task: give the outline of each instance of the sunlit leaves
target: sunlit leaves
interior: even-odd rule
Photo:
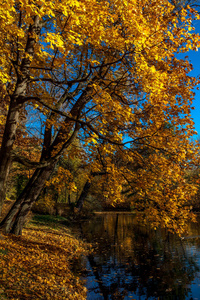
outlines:
[[[188,141],[195,132],[190,114],[194,94],[192,90],[198,82],[188,75],[192,68],[187,59],[178,59],[174,54],[199,48],[199,35],[193,33],[192,22],[196,17],[196,12],[188,7],[177,14],[172,4],[166,0],[123,1],[119,0],[103,1],[92,0],[86,1],[36,1],[29,3],[24,0],[6,3],[0,10],[2,27],[0,27],[0,49],[1,59],[0,80],[6,85],[8,94],[18,104],[15,113],[21,113],[21,102],[25,103],[23,109],[38,112],[38,118],[33,125],[37,128],[40,119],[46,129],[41,131],[44,141],[40,140],[36,159],[56,163],[58,158],[70,144],[70,136],[74,130],[88,154],[87,162],[96,172],[104,168],[108,176],[101,179],[108,184],[104,192],[110,202],[119,202],[124,186],[129,185],[135,192],[134,201],[148,212],[152,212],[152,220],[165,220],[165,225],[170,226],[170,220],[176,219],[178,211],[184,204],[182,199],[189,194],[193,195],[193,186],[187,186],[183,181],[184,171],[194,152]],[[50,180],[60,193],[64,186],[64,181],[70,183],[67,188],[73,192],[76,188],[72,174],[61,167],[57,167],[57,174]],[[98,157],[100,149],[103,156],[103,163]],[[165,191],[164,181],[167,187],[167,195]],[[8,142],[13,143],[14,138]],[[174,206],[168,204],[172,201]],[[186,211],[181,215],[187,215]]]
[[[74,276],[71,270],[71,265],[74,261],[78,262],[80,255],[85,252],[84,245],[66,232],[61,228],[53,230],[47,227],[36,227],[24,230],[24,238],[18,238],[11,236],[0,238],[1,251],[0,252],[0,284],[3,288],[4,293],[8,296],[8,299],[34,299],[38,298],[53,299],[85,299],[85,290],[80,283],[78,278]]]

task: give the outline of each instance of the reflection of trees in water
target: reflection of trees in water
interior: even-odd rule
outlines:
[[[185,250],[181,240],[172,235],[168,235],[164,230],[159,230],[155,231],[143,226],[139,226],[136,222],[133,216],[123,215],[107,215],[99,217],[91,222],[91,228],[89,224],[85,224],[83,231],[89,242],[98,242],[95,255],[89,257],[90,264],[99,283],[99,286],[103,294],[104,299],[123,299],[127,295],[132,295],[150,297],[168,300],[169,299],[186,299],[190,291],[187,287],[194,279],[198,268],[193,257]]]

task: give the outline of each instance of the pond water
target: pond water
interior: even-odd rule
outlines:
[[[151,300],[155,299],[164,300],[200,299],[200,217],[197,224],[190,224],[189,235],[183,239],[168,233],[164,230],[153,230],[148,227],[137,224],[134,215],[130,214],[117,213],[97,214],[95,218],[88,221],[81,225],[82,236],[85,240],[93,244],[95,249],[94,253],[85,258],[83,262],[85,269],[83,279],[88,290],[87,299],[92,300],[117,299],[132,299],[142,300],[147,299]]]

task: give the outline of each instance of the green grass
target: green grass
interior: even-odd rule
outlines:
[[[43,225],[53,227],[57,227],[55,226],[61,224],[64,225],[68,226],[70,225],[70,221],[66,218],[61,216],[43,215],[35,214],[31,220],[31,223],[35,225]]]

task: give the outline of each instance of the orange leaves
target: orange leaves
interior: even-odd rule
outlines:
[[[134,182],[134,195],[130,198],[135,209],[142,211],[138,218],[150,224],[154,227],[162,226],[173,232],[174,231],[180,234],[184,232],[187,229],[188,219],[193,218],[194,220],[194,215],[190,210],[191,202],[197,191],[195,184],[187,182],[185,179],[186,173],[179,163],[179,159],[182,163],[185,158],[174,155],[175,157],[171,154],[155,152],[154,150],[145,161],[145,169],[139,170],[136,174],[132,174]],[[129,175],[129,180],[131,180],[131,175]]]
[[[2,41],[6,39],[9,43],[0,45],[2,61],[3,66],[9,66],[10,62],[6,61],[6,56],[13,60],[16,60],[16,53],[18,50],[18,60],[22,58],[25,52],[27,31],[35,16],[49,20],[52,26],[43,27],[43,32],[37,43],[35,50],[35,60],[31,63],[35,66],[39,58],[45,65],[48,59],[53,58],[52,49],[57,49],[63,54],[58,58],[60,59],[77,46],[83,46],[92,45],[93,48],[101,51],[104,47],[108,49],[117,49],[123,53],[134,48],[135,58],[138,63],[138,67],[148,72],[153,65],[149,66],[149,59],[156,59],[156,61],[161,61],[165,58],[173,54],[180,46],[180,38],[186,36],[191,42],[191,48],[196,36],[190,37],[184,29],[186,25],[190,20],[187,15],[187,10],[182,10],[183,25],[177,29],[177,17],[173,11],[174,7],[167,0],[161,1],[157,0],[152,3],[146,0],[137,2],[133,0],[125,2],[123,1],[98,1],[94,0],[86,1],[72,1],[68,0],[63,3],[57,0],[49,2],[37,1],[30,3],[24,0],[18,2],[18,9],[15,8],[15,1],[10,1],[4,5],[0,11],[2,22],[0,33]],[[8,69],[4,70],[4,75],[2,71],[2,82],[8,81],[9,76]],[[144,57],[143,52],[148,53],[148,57]],[[188,29],[189,31],[193,28],[189,25]],[[21,24],[19,26],[19,17]]]
[[[56,190],[59,192],[61,192],[62,188],[68,185],[69,185],[72,180],[72,175],[69,170],[66,169],[60,166],[59,166],[57,170],[56,171],[56,175],[51,178],[46,184],[47,186],[54,185]],[[75,183],[73,186],[71,183],[71,191],[76,191]]]
[[[60,231],[54,230],[50,230],[44,227],[42,227],[25,229],[23,238],[18,238],[11,236],[7,236],[3,239],[0,240],[0,244],[1,248],[0,253],[0,284],[3,288],[4,293],[8,299],[72,299],[85,299],[85,291],[80,283],[78,278],[75,278],[71,270],[70,264],[85,251],[82,243],[75,239],[74,237],[64,233],[60,227]]]
[[[187,12],[194,13],[189,7],[179,12],[182,23],[178,21],[178,16],[174,10],[174,6],[167,0],[143,0],[137,1],[105,0],[71,1],[73,0],[35,1],[29,3],[25,0],[20,0],[17,7],[11,2],[1,10],[3,27],[0,26],[0,54],[1,60],[0,78],[3,83],[12,81],[13,85],[10,95],[20,88],[21,73],[20,64],[22,69],[27,66],[24,71],[24,89],[22,93],[34,102],[37,97],[37,104],[30,102],[30,114],[40,111],[33,123],[34,133],[45,137],[44,142],[38,140],[38,151],[28,154],[27,148],[32,149],[31,141],[19,134],[18,142],[22,141],[30,147],[25,148],[28,157],[32,158],[35,153],[41,161],[52,159],[60,150],[63,155],[64,148],[69,146],[71,142],[70,134],[76,129],[77,136],[88,151],[88,156],[95,156],[100,143],[104,142],[105,168],[109,175],[105,194],[113,201],[120,201],[121,193],[124,183],[132,183],[136,193],[136,198],[144,209],[148,198],[150,203],[146,206],[155,213],[162,199],[166,207],[170,201],[170,197],[162,195],[167,188],[174,202],[178,204],[177,195],[184,195],[184,185],[181,181],[181,162],[186,163],[190,150],[186,153],[180,149],[187,149],[189,139],[193,133],[193,125],[190,119],[190,108],[194,95],[192,91],[197,82],[188,76],[192,66],[187,61],[175,59],[175,53],[199,47],[199,36],[191,33],[193,16]],[[52,177],[51,182],[59,194],[66,186],[69,192],[76,191],[75,179],[70,172],[58,166],[56,175]],[[102,167],[102,163],[95,162],[91,165],[99,172]],[[30,29],[36,19],[38,26],[37,32]],[[46,125],[46,130],[39,129],[39,120]],[[130,141],[128,148],[121,146],[126,140]],[[137,167],[136,170],[129,168],[129,163]],[[115,163],[116,155],[122,164]],[[45,147],[40,158],[42,143]],[[15,101],[21,101],[19,93]],[[8,24],[4,25],[8,13]],[[33,120],[27,118],[27,125]],[[179,210],[174,208],[173,216]],[[166,214],[166,224],[170,223]],[[26,49],[29,42],[29,53]],[[93,161],[86,158],[87,163]],[[177,182],[177,190],[173,187]],[[77,151],[73,156],[78,156]],[[153,205],[151,199],[155,199]]]

